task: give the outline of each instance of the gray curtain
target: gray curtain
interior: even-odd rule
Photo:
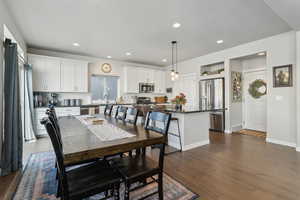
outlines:
[[[34,118],[35,118],[34,114],[33,97],[32,78],[32,66],[28,64],[25,64],[24,67],[24,122],[25,120],[24,127],[24,138],[26,142],[28,141],[32,141],[36,140],[36,136],[35,134],[36,132],[34,124]]]
[[[19,72],[17,48],[17,44],[13,43],[7,39],[5,42],[5,50],[4,57],[5,61],[4,78],[4,128],[2,149],[1,154],[2,153],[0,167],[1,165],[1,175],[7,175],[22,168],[22,162],[23,140],[22,132],[21,111],[20,99],[19,76]]]

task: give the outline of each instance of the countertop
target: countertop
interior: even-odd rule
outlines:
[[[182,110],[170,109],[168,109],[168,108],[164,110],[167,112],[175,113],[184,114],[198,113],[205,112],[222,112],[226,110],[227,109],[208,109],[204,110],[197,108],[183,108]]]
[[[151,105],[168,105],[172,103],[157,103],[153,102],[148,104],[144,104],[128,103],[109,103],[108,105],[129,105],[127,106],[132,105],[136,105],[141,106],[146,105],[150,106]],[[104,106],[108,104],[102,103],[98,103],[100,104],[85,104],[78,106],[74,106],[58,105],[54,106],[57,107],[79,107],[83,108],[88,107],[95,107]],[[34,107],[37,108],[46,108],[49,106],[41,106],[39,107]]]

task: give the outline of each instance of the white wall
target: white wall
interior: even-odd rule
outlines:
[[[252,70],[252,69],[265,68],[267,63],[266,62],[266,57],[264,56],[258,56],[251,58],[243,59],[242,62],[243,71]]]
[[[295,86],[287,88],[273,88],[272,77],[272,67],[288,64],[293,64],[295,70],[296,56],[296,35],[293,31],[256,41],[241,45],[228,49],[203,56],[192,59],[179,63],[179,72],[182,74],[195,72],[199,73],[199,66],[225,61],[225,76],[229,77],[230,59],[251,55],[259,52],[266,51],[267,53],[267,82],[268,86],[267,109],[267,130],[269,139],[273,139],[273,141],[281,141],[290,145],[295,145],[296,141],[296,109],[295,111],[296,103]],[[225,98],[225,106],[229,109],[226,113],[226,121],[225,126],[230,128],[230,121],[227,120],[231,117],[229,111],[230,109],[230,99],[228,94]],[[225,81],[225,88],[228,93],[230,87],[230,83],[227,78]]]
[[[12,33],[20,45],[23,50],[26,50],[26,45],[21,33],[20,32],[17,27],[12,18],[4,1],[0,0],[0,41],[2,42],[4,39],[4,23]],[[3,75],[2,77],[4,67],[3,64],[3,54],[4,54],[2,46],[0,45],[0,94],[0,149],[2,149],[1,145],[2,143],[2,133],[3,127],[2,118],[3,112],[2,108],[3,102]]]
[[[297,82],[297,92],[296,90],[297,98],[296,97],[297,105],[297,151],[300,151],[300,68],[299,70],[300,64],[300,32],[299,30],[296,34],[296,42],[297,40],[296,46],[297,52],[296,50],[297,68],[296,72]]]

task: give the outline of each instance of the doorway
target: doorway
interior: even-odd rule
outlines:
[[[266,60],[266,52],[261,52],[259,53],[237,58],[230,60],[231,80],[231,91],[230,114],[230,127],[232,132],[259,137],[266,138],[267,124],[267,91]],[[238,75],[241,77],[241,81],[237,83],[237,79],[233,79]]]
[[[248,129],[262,132],[266,132],[266,113],[267,99],[266,95],[263,95],[259,97],[255,96],[252,95],[249,91],[249,87],[254,83],[258,81],[262,81],[266,83],[266,73],[265,69],[262,69],[258,70],[244,71],[244,93],[243,114],[243,129]],[[262,93],[266,93],[266,88],[267,87],[263,86],[257,89]]]

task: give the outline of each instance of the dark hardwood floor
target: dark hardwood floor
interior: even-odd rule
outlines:
[[[200,199],[211,200],[300,200],[300,153],[296,153],[295,149],[274,144],[266,143],[264,139],[251,136],[236,134],[226,135],[228,134],[211,133],[210,138],[211,144],[205,146],[181,153],[173,154],[166,157],[165,172],[173,177],[201,196]]]
[[[180,153],[171,154],[166,157],[165,168],[165,172],[183,184],[187,187],[200,195],[200,199],[207,200],[300,200],[300,153],[298,153],[292,148],[268,143],[262,138],[238,134],[224,134],[211,132],[210,139],[211,144]],[[49,138],[44,138],[35,143],[30,143],[25,145],[24,157],[28,158],[29,154],[33,152],[52,150]],[[155,152],[153,152],[152,156],[155,156]]]

